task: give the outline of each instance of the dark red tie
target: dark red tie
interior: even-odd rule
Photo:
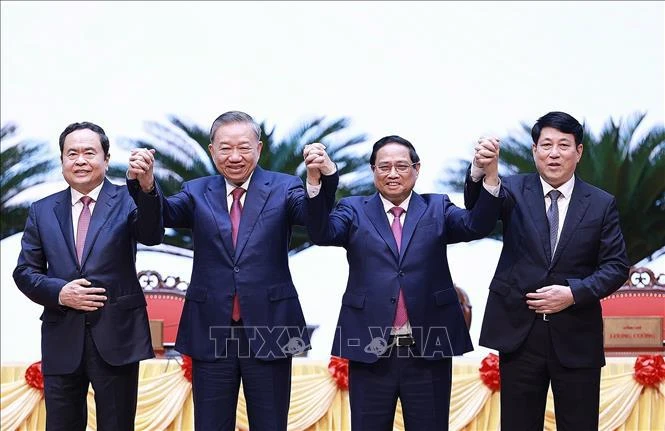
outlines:
[[[232,193],[233,200],[230,211],[230,217],[232,225],[232,235],[233,245],[235,249],[242,210],[242,206],[240,198],[245,191],[243,188],[239,187],[233,190]],[[240,306],[237,294],[234,294],[233,303],[232,318],[235,322],[240,320]]]
[[[400,287],[396,310],[393,325],[396,329],[403,327],[407,323],[408,319],[407,311],[402,290]],[[391,227],[399,251],[401,246],[402,228],[400,217],[404,211],[404,209],[400,207],[392,207],[390,210],[394,217]]]
[[[94,200],[88,196],[84,196],[79,199],[83,203],[83,208],[79,217],[77,226],[76,243],[76,247],[77,257],[80,265],[82,261],[83,251],[88,230],[90,222],[91,216],[89,205]]]

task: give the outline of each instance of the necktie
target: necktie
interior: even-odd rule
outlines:
[[[408,319],[407,311],[402,289],[400,288],[393,325],[395,329],[403,327],[407,323]],[[400,221],[400,217],[404,211],[404,209],[400,207],[392,207],[390,210],[394,217],[391,228],[397,244],[398,249],[400,251],[402,234],[402,226]]]
[[[547,212],[547,216],[549,227],[550,242],[551,252],[551,258],[553,258],[556,248],[557,242],[557,238],[559,223],[559,218],[558,203],[557,201],[561,194],[558,190],[552,190],[547,194],[550,198],[551,202],[550,206]]]
[[[76,247],[77,257],[80,265],[82,259],[83,251],[88,230],[90,222],[91,216],[89,205],[94,200],[88,196],[84,196],[79,200],[83,203],[83,208],[78,220],[77,226],[76,243]]]
[[[243,188],[239,187],[233,190],[232,193],[233,200],[230,211],[230,217],[232,225],[232,238],[234,249],[236,245],[239,226],[242,209],[242,205],[240,201],[240,198],[245,191]],[[240,306],[237,292],[234,296],[233,301],[232,319],[235,321],[240,321]]]

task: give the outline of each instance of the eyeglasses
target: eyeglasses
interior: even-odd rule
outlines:
[[[409,172],[410,168],[416,165],[418,163],[410,163],[412,164],[404,163],[399,163],[395,164],[387,163],[382,163],[378,165],[372,165],[372,168],[375,169],[382,174],[387,174],[391,172],[394,166],[397,173],[403,174]]]

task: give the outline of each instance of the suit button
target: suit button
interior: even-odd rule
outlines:
[[[404,275],[403,271],[399,271],[398,275],[401,277],[405,276]]]
[[[391,303],[395,304],[394,303],[396,302],[396,298],[395,297],[391,297]]]
[[[240,271],[240,268],[236,266],[233,268],[233,270],[236,274],[237,273]]]

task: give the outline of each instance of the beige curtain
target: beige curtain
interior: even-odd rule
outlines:
[[[600,410],[600,429],[609,431],[650,430],[665,430],[665,381],[657,387],[642,387],[633,377],[634,358],[610,358],[602,372]],[[156,359],[141,362],[136,425],[136,430],[193,430],[193,409],[190,383],[184,376],[179,361]],[[339,389],[328,371],[328,364],[320,362],[294,361],[291,401],[288,430],[341,431],[350,430],[350,418],[348,392]],[[450,430],[498,430],[500,421],[500,393],[490,391],[479,378],[480,361],[454,360],[450,418]],[[28,365],[2,365],[1,406],[1,430],[37,431],[45,429],[45,410],[41,392],[27,385],[23,376]],[[248,428],[245,400],[241,390],[237,413],[237,428],[244,431]],[[553,402],[550,391],[546,412],[545,431],[555,430]],[[88,393],[89,430],[95,430],[94,393]],[[400,404],[398,403],[394,430],[404,430]]]

